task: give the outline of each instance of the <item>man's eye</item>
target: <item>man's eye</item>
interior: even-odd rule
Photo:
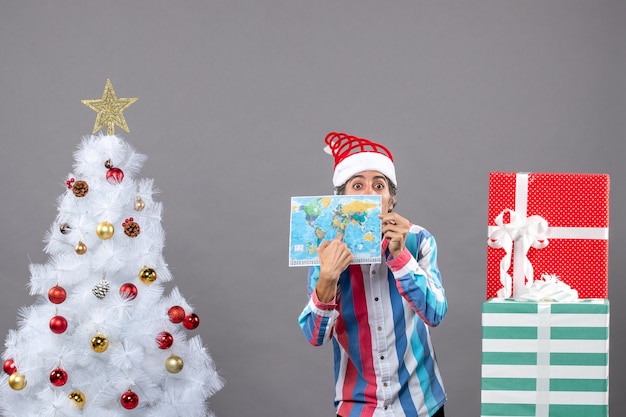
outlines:
[[[375,184],[375,187],[380,190],[384,189],[384,185],[380,183],[379,184]]]
[[[358,183],[354,183],[356,184],[353,184],[353,188],[355,189],[359,189],[362,188],[362,184]]]

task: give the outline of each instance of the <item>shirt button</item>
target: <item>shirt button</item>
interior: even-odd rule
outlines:
[[[381,360],[384,360],[385,358],[382,354],[380,357]]]
[[[377,330],[382,331],[382,327],[380,325],[379,327],[378,325]]]
[[[389,384],[385,382],[383,385],[385,386],[383,387],[387,387],[388,385]]]
[[[376,270],[372,270],[371,274],[372,272],[372,275],[376,275]]]
[[[375,301],[379,301],[379,297],[375,297],[374,301],[375,299]]]
[[[387,410],[388,408],[388,407],[386,404],[384,407],[384,410]]]

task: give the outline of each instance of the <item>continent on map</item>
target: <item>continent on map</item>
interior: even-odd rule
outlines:
[[[377,205],[375,204],[357,200],[344,204],[338,204],[333,214],[333,219],[331,225],[331,227],[339,233],[345,234],[346,228],[351,224],[360,227],[362,230],[367,219],[368,212],[377,207]]]
[[[374,235],[370,232],[364,233],[363,240],[371,243],[374,241]]]
[[[320,227],[316,227],[315,230],[315,235],[318,241],[318,245],[324,239],[326,235],[326,231]]]
[[[318,198],[312,200],[304,205],[300,206],[300,210],[304,211],[306,220],[309,225],[313,226],[318,217],[323,213],[323,209],[327,207],[330,202],[330,198]]]

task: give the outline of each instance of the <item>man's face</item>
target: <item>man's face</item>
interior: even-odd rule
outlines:
[[[346,183],[345,190],[345,195],[380,195],[382,198],[382,202],[383,212],[386,208],[390,212],[394,205],[394,199],[391,197],[388,184],[387,179],[384,175],[377,171],[363,171],[350,178]]]

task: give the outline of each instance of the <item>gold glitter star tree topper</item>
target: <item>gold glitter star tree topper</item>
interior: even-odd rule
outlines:
[[[101,99],[82,100],[80,101],[98,113],[92,134],[97,133],[100,129],[106,125],[107,131],[107,135],[114,135],[116,125],[128,132],[129,130],[123,114],[123,112],[139,98],[117,98],[110,79],[107,79],[104,91]]]

